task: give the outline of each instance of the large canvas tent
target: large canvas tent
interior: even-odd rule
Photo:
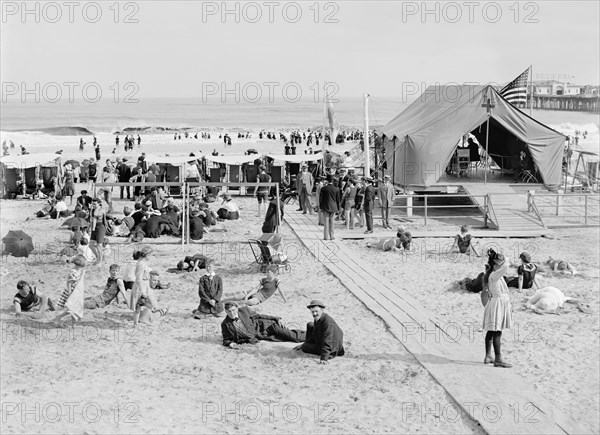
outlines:
[[[470,133],[475,135],[483,148],[495,159],[518,155],[520,150],[527,148],[539,170],[545,185],[552,187],[560,186],[563,150],[566,137],[528,116],[510,104],[491,85],[479,86],[430,86],[422,95],[400,114],[382,128],[387,166],[392,172],[395,184],[429,186],[436,183],[441,177],[463,135]],[[489,135],[485,124],[489,119]]]

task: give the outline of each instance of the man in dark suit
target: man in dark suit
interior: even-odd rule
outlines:
[[[254,344],[260,340],[279,341],[289,341],[299,343],[304,341],[305,337],[305,332],[300,330],[291,330],[284,325],[280,317],[256,313],[251,310],[247,307],[238,307],[237,303],[231,301],[225,303],[225,309],[227,316],[223,321],[221,325],[224,346],[237,349],[239,344],[247,343]]]
[[[306,307],[310,309],[314,321],[307,324],[306,338],[305,342],[301,345],[294,348],[294,350],[301,350],[306,353],[320,355],[320,359],[319,364],[327,364],[330,359],[339,356],[343,356],[345,353],[343,346],[343,333],[332,317],[324,312],[325,307],[324,303],[318,300],[314,300]]]
[[[364,210],[367,229],[364,234],[369,234],[373,233],[373,211],[375,204],[375,192],[374,188],[372,184],[373,180],[371,177],[364,177],[364,183],[366,187],[365,192],[363,206]]]
[[[336,214],[340,210],[341,196],[339,188],[333,185],[333,177],[330,175],[327,176],[327,185],[320,189],[319,204],[319,210],[323,213],[324,229],[324,240],[334,240],[334,219]]]
[[[127,159],[125,157],[121,162],[121,158],[117,158],[117,167],[116,167],[118,175],[118,181],[121,183],[129,183],[131,176],[131,169],[127,163]],[[120,186],[120,198],[123,199],[124,197],[124,191],[126,188],[127,194],[127,199],[130,199],[131,195],[130,194],[130,186]]]

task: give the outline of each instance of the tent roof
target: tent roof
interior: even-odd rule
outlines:
[[[167,164],[178,165],[192,161],[193,161],[203,157],[201,156],[177,155],[162,156],[153,154],[147,154],[145,157],[145,161],[152,163],[160,163]]]
[[[251,155],[229,155],[219,156],[207,155],[203,156],[207,161],[211,161],[217,163],[223,163],[229,165],[240,165],[246,163],[253,162],[255,159],[260,157],[260,155],[255,154]]]
[[[450,159],[458,142],[464,134],[471,132],[491,117],[503,128],[527,146],[547,185],[560,185],[562,154],[566,137],[528,116],[510,104],[491,85],[455,86],[430,86],[418,99],[381,129],[385,137],[386,148],[386,156],[391,157],[390,142],[396,145],[396,167],[403,168],[412,165],[403,176],[407,184],[429,185],[435,183],[441,176],[445,167]],[[485,104],[489,97],[493,105],[490,115]]]
[[[1,157],[0,162],[7,167],[20,168],[29,168],[39,166],[58,165],[57,160],[61,158],[62,155],[50,153],[41,153],[39,154],[11,155]]]
[[[314,161],[321,160],[323,157],[322,153],[314,154],[289,155],[281,154],[273,154],[271,153],[266,155],[276,160],[293,163],[301,163],[310,161]]]

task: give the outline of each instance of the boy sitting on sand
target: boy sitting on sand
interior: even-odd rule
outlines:
[[[481,255],[476,251],[475,244],[472,237],[469,233],[469,229],[467,225],[462,225],[460,230],[461,234],[456,235],[452,246],[450,250],[452,251],[456,245],[458,248],[459,252],[465,254],[465,253],[470,255],[471,251],[478,257]]]
[[[287,301],[280,286],[280,280],[275,275],[278,271],[278,267],[275,265],[269,265],[266,270],[266,277],[260,280],[259,286],[253,290],[235,294],[222,301],[233,301],[250,306],[261,304],[271,297],[278,290],[285,303]]]
[[[116,264],[112,264],[109,268],[110,275],[106,283],[104,291],[100,294],[96,296],[88,297],[84,300],[84,309],[90,309],[103,308],[109,305],[114,300],[119,304],[119,295],[121,295],[129,309],[129,304],[125,289],[123,280],[117,276],[120,269],[120,266]]]
[[[13,302],[15,310],[15,314],[18,316],[31,317],[35,317],[47,308],[51,311],[55,309],[54,304],[51,299],[45,296],[34,287],[32,287],[27,281],[21,280],[17,283],[18,292],[14,297]]]

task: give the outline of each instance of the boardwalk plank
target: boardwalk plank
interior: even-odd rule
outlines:
[[[453,409],[441,409],[442,404],[430,403],[405,403],[399,398],[400,410],[405,413],[413,412],[418,408],[421,416],[424,412],[450,419],[467,417],[479,422],[489,434],[560,434],[586,432],[573,421],[539,395],[513,370],[498,369],[482,363],[483,355],[483,337],[475,331],[467,339],[458,337],[456,329],[450,332],[448,324],[439,320],[404,289],[381,276],[359,258],[358,253],[336,240],[324,242],[322,227],[316,226],[316,218],[289,211],[284,218],[303,243],[313,252],[318,248],[317,259],[323,264],[370,310],[385,322],[390,331],[445,390],[457,404]]]

